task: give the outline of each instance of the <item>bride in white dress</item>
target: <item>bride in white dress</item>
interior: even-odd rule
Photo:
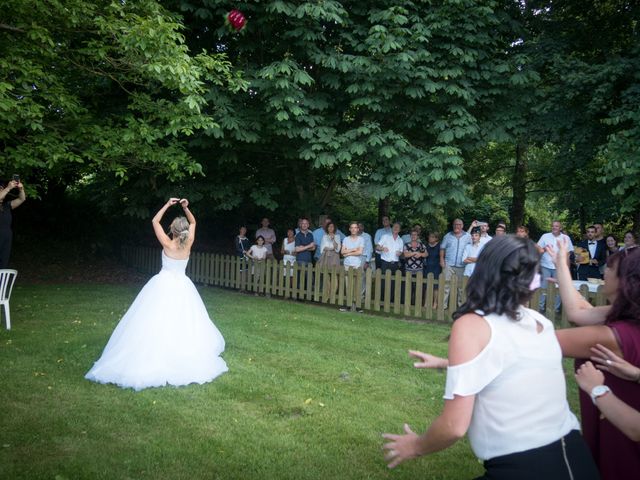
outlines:
[[[190,252],[195,236],[196,221],[188,206],[188,199],[170,198],[152,220],[154,231],[163,248],[161,271],[149,280],[113,332],[100,358],[86,375],[87,379],[101,383],[113,383],[121,387],[129,387],[136,390],[167,385],[179,386],[194,383],[202,384],[210,381],[228,370],[226,363],[219,355],[224,351],[225,341],[221,334],[211,321],[204,305],[193,283],[185,274]],[[176,217],[170,227],[171,238],[163,231],[160,221],[168,208],[177,204],[182,206],[185,216]]]

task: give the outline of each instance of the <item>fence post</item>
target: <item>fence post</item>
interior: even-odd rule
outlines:
[[[400,314],[401,310],[402,302],[402,294],[403,276],[402,272],[398,269],[394,274],[393,287],[393,314]]]
[[[272,281],[273,259],[269,259],[265,261],[264,271],[265,269],[264,276],[264,283],[263,281],[264,288],[264,292],[265,296],[270,296]]]
[[[594,302],[596,306],[602,306],[607,304],[607,301],[605,295],[604,297],[603,289],[603,285],[599,285],[597,289],[597,291],[595,295],[595,300]]]
[[[362,309],[362,300],[363,293],[362,289],[363,281],[363,276],[364,272],[362,268],[358,268],[355,273],[355,283],[354,287],[355,303],[356,309]]]
[[[391,271],[387,270],[384,275],[384,300],[383,309],[385,313],[390,313],[391,309],[391,280]]]
[[[338,282],[337,299],[337,303],[339,307],[345,306],[346,288],[347,288],[346,281],[346,270],[342,267],[337,273],[336,277]],[[334,290],[331,300],[331,303],[334,304],[336,303],[336,295]]]
[[[410,316],[411,308],[411,298],[412,290],[414,282],[414,275],[410,272],[405,272],[401,281],[404,286],[404,298],[402,298],[404,305],[403,316]]]
[[[365,272],[365,298],[364,307],[367,311],[371,309],[372,277],[372,268],[367,268]]]
[[[351,268],[345,271],[346,275],[346,294],[345,302],[347,308],[352,309],[354,302],[354,270]]]
[[[313,297],[313,276],[314,272],[312,263],[308,263],[306,266],[307,282],[305,292],[305,300],[312,301]]]
[[[415,299],[414,316],[418,317],[422,317],[423,293],[423,289],[424,281],[423,272],[419,271],[415,277],[416,281],[415,290]]]
[[[291,282],[290,291],[290,298],[298,299],[298,292],[301,284],[304,280],[302,277],[302,273],[299,265],[296,261],[293,265]]]
[[[456,311],[458,304],[458,275],[452,274],[449,282],[449,288],[448,311],[448,320],[452,321],[451,314]]]
[[[324,288],[321,295],[321,285],[326,277],[322,273],[322,267],[317,264],[314,268],[314,276],[315,278],[313,302],[321,302],[326,303],[324,296]]]
[[[557,288],[555,284],[551,282],[547,282],[546,292],[545,309],[545,316],[549,319],[556,325],[555,310],[555,303]]]
[[[381,285],[381,269],[377,268],[375,271],[375,284],[373,292],[374,297],[373,300],[373,310],[379,313],[381,306],[381,296],[382,292]]]
[[[434,275],[431,271],[427,276],[426,294],[425,303],[425,317],[430,320],[433,320],[433,315],[434,293],[436,292],[435,287],[436,280]]]

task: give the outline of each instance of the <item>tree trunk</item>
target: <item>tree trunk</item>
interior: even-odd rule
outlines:
[[[527,148],[525,144],[518,142],[515,148],[515,165],[512,178],[512,203],[510,219],[510,230],[513,231],[520,225],[524,224],[525,207],[526,197],[526,176],[528,168],[526,153]]]
[[[581,234],[585,232],[586,232],[586,211],[584,205],[580,205],[579,210],[579,226]]]
[[[334,176],[325,190],[320,201],[320,212],[325,213],[326,208],[338,183],[338,177]]]
[[[378,205],[378,221],[377,226],[382,225],[382,217],[385,216],[389,216],[389,203],[390,205],[389,197],[385,197],[385,198],[379,200]]]

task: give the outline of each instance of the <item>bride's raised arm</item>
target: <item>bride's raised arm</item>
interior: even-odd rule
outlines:
[[[179,202],[183,209],[186,218],[189,223],[189,233],[188,245],[189,249],[195,239],[196,220],[193,214],[188,207],[189,207],[189,202],[186,198],[182,198]]]
[[[152,225],[156,236],[161,245],[165,248],[169,247],[171,244],[171,240],[169,236],[165,233],[160,223],[166,211],[170,206],[174,205],[179,202],[179,198],[170,198],[160,209],[152,219]]]

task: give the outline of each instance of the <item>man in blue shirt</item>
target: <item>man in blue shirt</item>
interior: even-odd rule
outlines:
[[[370,267],[374,268],[373,264],[371,264],[371,260],[373,255],[373,243],[370,234],[366,233],[362,222],[359,222],[358,225],[359,231],[359,235],[363,237],[364,241],[363,262],[363,266],[365,270]]]
[[[448,308],[449,294],[450,290],[449,283],[452,277],[456,276],[458,288],[457,289],[458,295],[457,299],[458,307],[462,302],[462,284],[464,273],[463,253],[466,245],[471,242],[471,236],[463,230],[464,225],[462,219],[455,219],[453,222],[453,230],[445,235],[442,240],[440,248],[440,264],[444,273],[447,284],[444,291],[444,309]]]
[[[313,252],[316,248],[316,245],[314,241],[313,235],[309,230],[309,220],[303,217],[300,222],[300,231],[295,236],[295,242],[296,262],[300,265],[305,265],[312,262],[313,256]]]

